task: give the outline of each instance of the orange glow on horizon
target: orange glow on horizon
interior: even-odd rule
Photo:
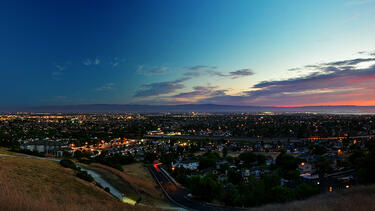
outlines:
[[[367,81],[371,80],[375,80],[375,75],[371,75],[373,76],[364,77],[350,80],[347,82],[355,83]]]
[[[265,106],[274,107],[297,107],[316,106],[375,106],[375,100],[367,101],[351,100],[347,101],[331,102],[324,103],[320,103],[304,104],[284,105],[267,105]]]

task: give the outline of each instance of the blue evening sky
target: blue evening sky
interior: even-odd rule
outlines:
[[[306,105],[356,103],[351,93],[364,88],[368,94],[375,89],[368,85],[360,84],[348,87],[344,83],[333,87],[326,84],[312,85],[308,90],[292,85],[281,93],[269,92],[273,87],[261,86],[263,82],[278,82],[278,87],[295,80],[333,73],[308,67],[331,62],[372,57],[375,49],[375,2],[370,0],[234,0],[136,0],[132,1],[120,0],[44,0],[15,0],[0,2],[0,62],[1,78],[0,89],[1,99],[0,106],[27,106],[104,103],[172,104],[187,103],[208,103],[254,105]],[[322,94],[330,93],[341,98],[320,101],[318,97],[308,101],[302,99],[301,95]],[[374,104],[370,99],[362,98],[360,105]],[[285,94],[295,101],[283,102]],[[362,64],[366,69],[362,71],[371,71],[370,64]],[[346,98],[342,96],[343,91],[351,91]]]

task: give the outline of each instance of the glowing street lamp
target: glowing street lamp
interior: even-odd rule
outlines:
[[[338,155],[342,155],[343,153],[341,149],[338,149],[337,151]]]

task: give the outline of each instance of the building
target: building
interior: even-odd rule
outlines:
[[[298,166],[298,168],[302,175],[303,174],[308,173],[312,173],[313,167],[311,163],[303,162],[301,162]]]
[[[196,161],[185,160],[183,161],[178,161],[175,163],[172,162],[172,167],[175,168],[179,168],[184,167],[182,168],[193,170],[197,170],[199,165],[200,164]]]
[[[62,156],[63,152],[62,147],[63,149],[63,144],[57,141],[47,140],[36,140],[34,141],[23,141],[25,142],[21,143],[20,148],[21,150],[25,150],[36,151],[40,153],[44,153],[53,155],[58,156]]]
[[[164,132],[160,130],[156,130],[154,131],[149,131],[148,130],[147,135],[153,136],[157,135],[155,136],[160,135],[164,135]]]

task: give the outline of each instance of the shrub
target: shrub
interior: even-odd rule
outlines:
[[[309,185],[304,183],[299,185],[294,189],[294,192],[296,199],[300,200],[308,198],[314,195],[319,194],[319,187],[316,185]]]
[[[77,170],[77,167],[74,162],[68,159],[63,159],[60,161],[60,165],[66,168],[70,168],[76,170]]]
[[[98,187],[103,189],[103,187],[100,183],[97,182],[95,183],[97,187],[98,185]]]
[[[293,197],[289,189],[284,187],[278,186],[276,186],[272,188],[270,192],[271,197],[273,200],[273,202],[284,203],[293,200]]]
[[[93,182],[94,181],[93,177],[86,172],[87,171],[83,171],[79,170],[76,175],[77,177],[87,181],[89,182]]]

